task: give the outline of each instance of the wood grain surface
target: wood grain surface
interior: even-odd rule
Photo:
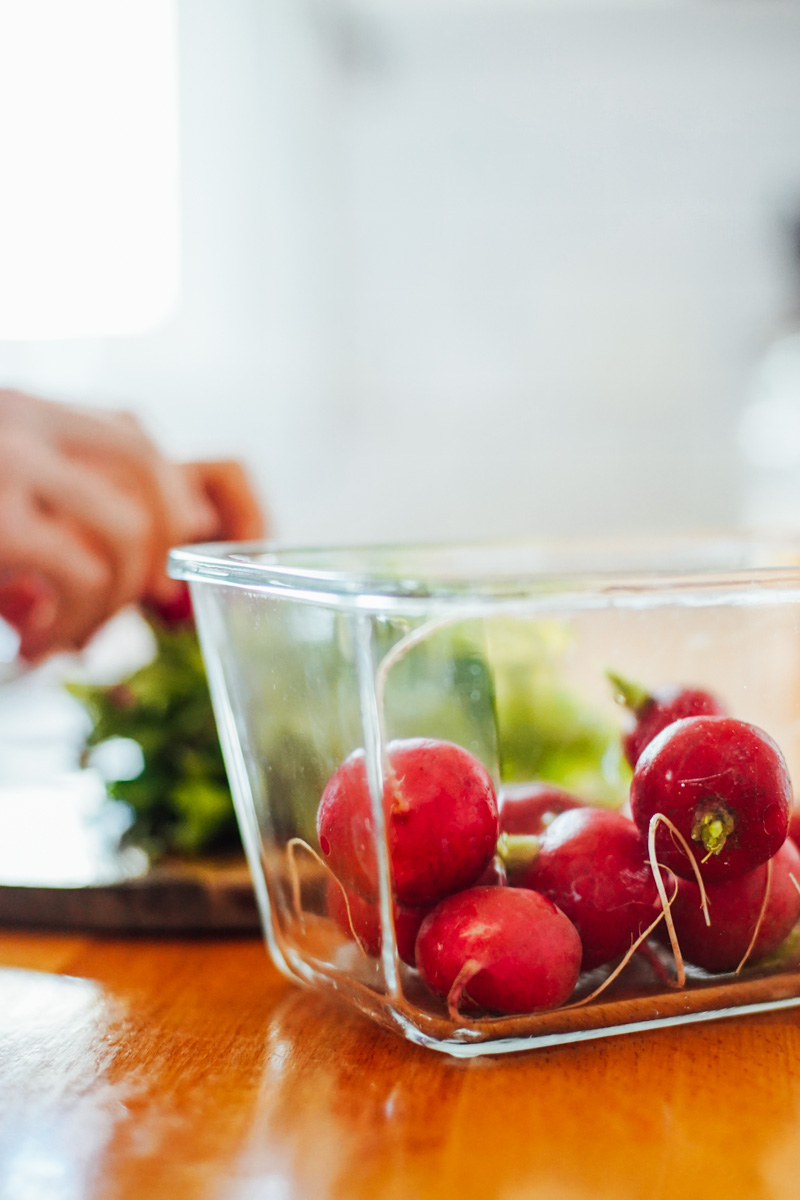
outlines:
[[[277,975],[258,939],[123,939],[7,933],[0,935],[0,1196],[5,1200],[328,1200],[425,1200],[444,1197],[460,1200],[639,1200],[794,1199],[800,1191],[800,1014],[786,1012],[627,1036],[517,1056],[460,1063],[412,1046],[325,999],[297,989]]]
[[[38,885],[28,886],[0,883],[0,929],[8,927],[95,931],[169,933],[226,931],[233,932],[257,932],[261,927],[249,871],[243,857],[229,860],[190,860],[165,862],[138,875],[111,883],[100,883],[75,887]]]

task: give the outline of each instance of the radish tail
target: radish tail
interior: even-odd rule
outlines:
[[[771,889],[773,865],[771,858],[767,863],[767,868],[764,895],[754,930],[745,954],[736,969],[735,974],[739,974],[745,965],[754,947],[764,919]]]
[[[646,941],[637,950],[638,955],[646,961],[658,981],[666,987],[673,989],[677,987],[676,981],[665,968],[659,956]]]
[[[330,868],[312,846],[299,837],[293,837],[286,843],[287,855],[292,892],[293,908],[296,917],[305,933],[305,926],[304,913],[301,905],[300,886],[299,876],[295,860],[295,852],[297,848],[304,848],[334,881],[341,890],[345,905],[350,929],[354,940],[366,957],[367,952],[355,929],[348,897],[346,890]]]
[[[662,910],[666,923],[675,962],[677,987],[683,987],[685,983],[685,972],[683,959],[671,913],[671,902],[668,901],[661,873],[661,867],[656,858],[655,841],[656,832],[659,821],[665,822],[669,827],[672,823],[660,813],[656,813],[651,819],[648,834],[648,851],[651,868],[662,906]],[[673,898],[677,891],[677,881]]]
[[[656,813],[651,820],[651,827],[659,822],[663,823],[668,827],[673,843],[677,838],[677,843],[688,859],[694,873],[701,897],[701,906],[704,916],[706,927],[710,926],[711,922],[708,910],[708,900],[704,882],[695,858],[690,849],[688,844],[683,836],[673,823],[664,814]]]
[[[475,959],[467,959],[458,973],[447,996],[448,1009],[451,1019],[457,1024],[461,1019],[458,1007],[465,993],[467,985],[470,981],[482,968],[483,964]]]
[[[654,931],[662,919],[668,918],[669,910],[677,894],[678,886],[676,881],[674,890],[671,897],[667,899],[665,890],[662,903],[666,905],[651,924],[639,936],[633,943],[620,962],[608,976],[592,993],[578,1001],[562,1007],[559,1011],[576,1008],[587,1004],[598,997],[618,976],[645,941]],[[683,965],[681,959],[681,970]]]

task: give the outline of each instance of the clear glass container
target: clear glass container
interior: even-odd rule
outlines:
[[[625,716],[607,676],[609,670],[652,687],[669,684],[702,686],[723,699],[730,714],[761,727],[777,742],[795,779],[800,767],[800,545],[726,537],[605,545],[513,544],[301,550],[237,545],[180,548],[171,553],[171,574],[189,581],[226,763],[270,953],[280,969],[297,981],[333,992],[412,1041],[458,1056],[504,1052],[800,1004],[800,945],[793,931],[778,952],[737,974],[713,975],[688,964],[685,987],[675,987],[673,958],[661,941],[634,957],[597,998],[578,1006],[611,972],[607,966],[582,975],[569,1002],[554,1010],[507,1016],[478,1011],[453,1013],[398,956],[383,798],[390,742],[410,738],[442,739],[465,748],[489,770],[500,804],[517,784],[547,779],[597,805],[620,808],[626,801],[631,773],[620,748]],[[316,813],[327,782],[352,752],[364,749],[377,871],[374,938],[355,939],[340,911],[317,835]]]

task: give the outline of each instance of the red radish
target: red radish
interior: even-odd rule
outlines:
[[[764,899],[769,864],[762,864],[753,871],[725,883],[707,885],[711,925],[706,927],[701,910],[699,890],[695,883],[681,879],[678,883],[678,891],[671,910],[681,951],[688,961],[711,972],[733,971],[742,962],[755,931]],[[800,917],[800,895],[791,876],[800,884],[800,853],[792,841],[788,838],[773,859],[769,894],[759,929],[747,961],[754,962],[775,950],[785,939]]]
[[[792,800],[791,783],[782,753],[769,735],[755,726],[728,717],[702,716],[683,719],[668,726],[646,747],[638,761],[631,786],[631,807],[633,818],[642,836],[646,838],[652,817],[658,812],[669,818],[690,845],[704,881],[720,883],[751,871],[774,855],[786,839]],[[660,825],[656,834],[657,860],[683,878],[692,878],[693,871],[684,851],[678,847],[667,829]]]
[[[500,801],[500,833],[535,835],[542,833],[555,817],[566,811],[584,806],[584,801],[551,783],[533,782],[516,785],[506,785],[502,790]]]
[[[626,952],[639,935],[656,917],[661,907],[646,848],[634,824],[618,812],[587,807],[563,813],[552,822],[541,837],[538,854],[520,874],[512,872],[512,880],[516,885],[533,889],[551,900],[571,921],[579,933],[583,949],[582,969],[590,970]]]
[[[39,574],[19,572],[0,578],[0,616],[19,632],[27,623],[34,609],[43,602],[53,604],[55,597],[55,591],[52,584]]]
[[[380,954],[382,946],[382,935],[378,903],[369,902],[353,892],[348,892],[346,903],[344,892],[336,880],[329,878],[326,897],[328,916],[335,921],[345,935],[356,940],[367,954],[374,957]],[[410,966],[415,966],[415,942],[420,925],[430,909],[426,907],[415,908],[394,904],[394,923],[399,957]]]
[[[37,573],[13,572],[0,576],[0,617],[13,627],[20,637],[19,652],[22,657],[31,660],[37,658],[47,644],[52,625],[57,613],[59,598],[55,586],[43,576]]]
[[[618,699],[628,708],[633,718],[631,726],[622,738],[623,749],[630,766],[634,768],[644,748],[665,728],[677,720],[700,715],[727,715],[726,709],[716,697],[706,690],[672,685],[661,687],[650,692],[640,685],[609,672],[608,677],[614,687]]]
[[[392,742],[387,749],[391,770],[384,787],[384,808],[394,893],[398,902],[414,907],[434,904],[442,897],[475,883],[494,854],[498,831],[497,805],[493,785],[486,769],[473,755],[455,744],[428,738]],[[324,788],[317,815],[319,845],[329,868],[348,890],[354,890],[367,899],[377,898],[377,862],[364,752],[358,749],[341,765]]]
[[[581,960],[581,940],[567,917],[550,901],[536,893],[519,889],[475,887],[444,899],[423,921],[416,942],[416,964],[429,989],[446,999],[454,1017],[462,1000],[494,1013],[528,1013],[556,1007],[567,1001],[577,982]]]
[[[194,620],[189,585],[183,581],[178,582],[173,599],[166,601],[147,598],[142,603],[142,610],[149,619],[170,629],[194,626]]]
[[[506,886],[508,882],[507,872],[505,864],[501,857],[496,854],[490,861],[484,870],[475,882],[474,886]]]
[[[793,807],[790,817],[788,836],[792,839],[797,846],[800,847],[800,809]]]

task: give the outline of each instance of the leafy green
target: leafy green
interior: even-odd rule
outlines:
[[[501,781],[550,780],[596,803],[621,804],[629,779],[615,722],[586,704],[578,688],[566,682],[574,635],[565,622],[503,617],[431,625],[418,640],[419,628],[400,618],[377,619],[373,627],[375,663],[411,634],[407,652],[398,656],[386,678],[385,728],[388,739],[425,736],[453,740],[476,754]],[[227,611],[226,642],[219,650],[244,723],[245,753],[263,834],[280,842],[296,835],[312,841],[319,797],[332,771],[362,740],[362,719],[350,622],[343,616],[279,603],[267,612],[262,598],[255,614],[245,593],[234,597]],[[191,622],[170,626],[153,619],[156,650],[153,660],[113,686],[73,684],[69,689],[86,707],[92,723],[87,752],[113,738],[130,738],[141,748],[143,768],[136,778],[111,780],[108,794],[128,805],[134,817],[127,836],[156,858],[165,853],[196,855],[237,847],[238,835],[198,641]]]
[[[201,652],[193,626],[186,624],[170,628],[155,621],[152,626],[157,645],[154,659],[115,685],[103,686],[74,683],[67,688],[86,708],[92,724],[86,743],[87,752],[112,738],[129,738],[138,744],[142,751],[143,769],[136,778],[113,780],[108,784],[109,796],[128,805],[134,817],[125,839],[145,847],[153,859],[171,852],[193,855],[237,847],[238,833],[215,724]]]
[[[535,779],[550,781],[598,804],[622,804],[631,774],[622,754],[617,724],[587,705],[581,694],[565,682],[566,662],[572,649],[573,636],[568,625],[556,620],[497,618],[487,621],[487,647],[494,683],[501,779],[506,782],[522,782]]]

